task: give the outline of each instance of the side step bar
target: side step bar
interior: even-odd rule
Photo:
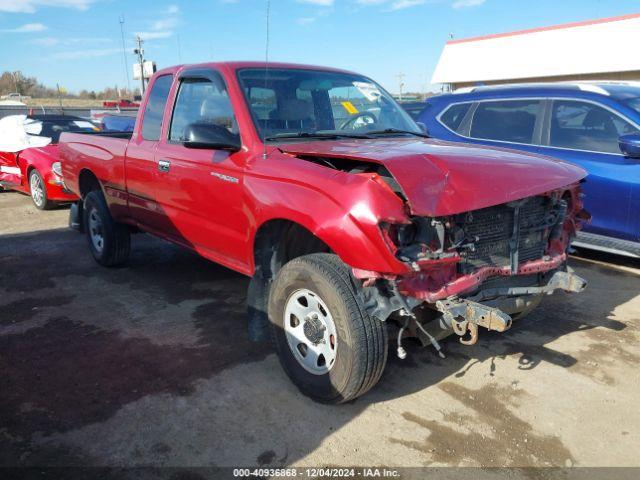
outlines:
[[[601,235],[584,232],[578,232],[577,237],[572,243],[573,247],[589,249],[636,258],[640,258],[640,242],[636,242],[609,237]]]

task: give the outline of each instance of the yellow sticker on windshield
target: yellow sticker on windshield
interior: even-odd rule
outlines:
[[[341,104],[349,114],[353,115],[359,113],[359,112],[353,104],[349,101],[342,101]]]

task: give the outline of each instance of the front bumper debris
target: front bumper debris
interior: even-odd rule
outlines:
[[[507,314],[494,307],[486,306],[476,302],[465,299],[453,298],[436,302],[436,309],[442,313],[444,323],[460,336],[460,342],[467,345],[472,345],[477,342],[478,334],[478,326],[499,332],[503,332],[509,329],[512,323],[512,318]]]
[[[566,292],[577,293],[582,292],[586,287],[588,283],[584,279],[572,272],[556,271],[552,276],[547,284],[543,286],[519,287],[488,289],[482,290],[477,294],[467,298],[472,301],[479,302],[498,297],[503,297],[529,295],[550,294],[557,290],[562,290]]]
[[[577,293],[583,291],[586,287],[587,282],[576,274],[557,270],[546,285],[533,287],[519,287],[492,289],[483,290],[476,295],[465,299],[454,297],[437,301],[435,305],[436,309],[442,313],[442,319],[445,325],[453,330],[460,337],[460,342],[467,345],[472,345],[477,342],[479,326],[493,331],[504,332],[512,326],[512,317],[497,308],[477,302],[503,297],[550,294],[557,290]]]

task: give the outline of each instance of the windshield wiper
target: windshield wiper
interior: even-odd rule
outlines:
[[[367,135],[374,135],[397,134],[408,134],[419,137],[426,138],[430,138],[429,134],[424,133],[392,128],[388,128],[386,129],[380,130],[366,131]]]
[[[265,140],[268,141],[286,139],[305,138],[328,139],[355,138],[358,139],[365,139],[370,138],[366,135],[358,135],[346,134],[332,133],[310,132],[295,132],[293,133],[285,133],[277,134],[273,136],[266,137]]]

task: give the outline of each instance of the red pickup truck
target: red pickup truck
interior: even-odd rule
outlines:
[[[322,402],[341,403],[363,394],[378,382],[386,362],[390,331],[399,356],[404,359],[403,339],[412,335],[444,356],[439,340],[455,333],[465,345],[477,342],[479,327],[502,332],[511,326],[512,318],[528,313],[544,295],[557,290],[580,292],[586,281],[566,270],[567,247],[587,215],[583,210],[579,185],[586,173],[578,167],[549,158],[506,150],[431,140],[380,86],[365,76],[346,71],[301,65],[240,62],[178,66],[155,73],[142,104],[133,134],[63,134],[59,145],[65,184],[82,199],[72,211],[77,225],[85,230],[89,247],[98,263],[110,267],[127,261],[131,232],[144,231],[194,250],[210,260],[252,277],[247,298],[250,336],[257,340],[270,330],[283,368],[302,392]]]

